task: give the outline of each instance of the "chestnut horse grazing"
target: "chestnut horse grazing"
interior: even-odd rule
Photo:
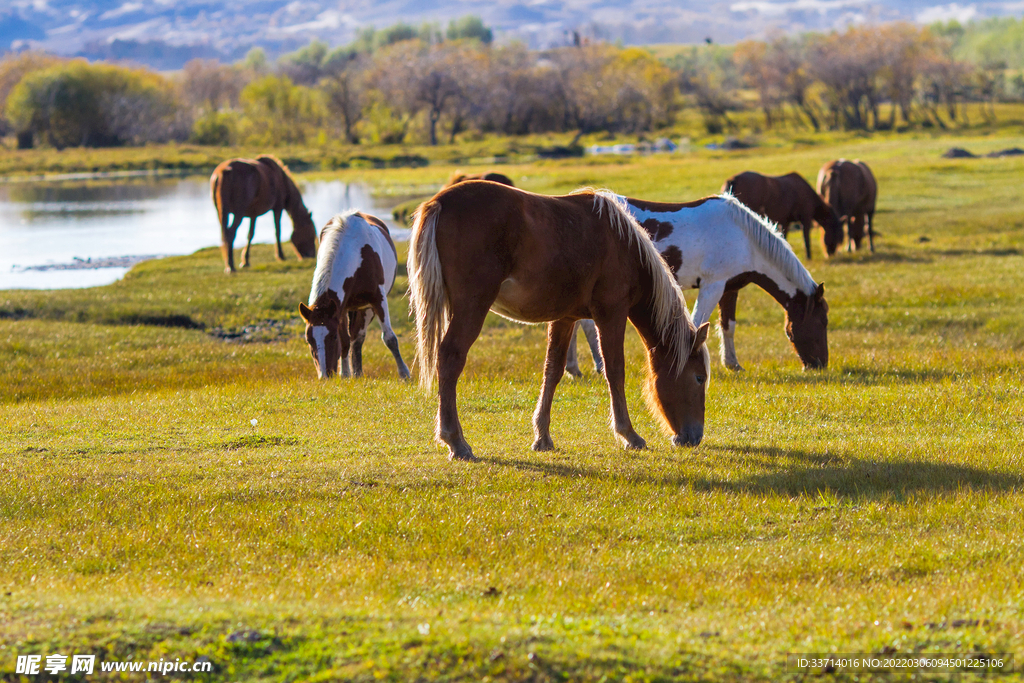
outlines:
[[[309,306],[299,303],[300,314],[306,323],[305,335],[320,379],[326,379],[337,373],[340,365],[342,377],[362,375],[362,349],[368,325],[375,315],[380,319],[383,340],[395,359],[400,377],[407,380],[409,371],[401,356],[397,338],[390,323],[387,296],[393,285],[397,269],[397,254],[386,225],[374,216],[352,211],[334,216],[321,231],[320,248],[309,299]],[[350,372],[349,359],[350,344],[352,360]]]
[[[245,217],[250,219],[247,245],[242,253],[242,267],[249,267],[249,252],[254,235],[256,218],[269,211],[273,212],[276,236],[276,258],[284,261],[281,245],[281,213],[287,211],[293,223],[292,244],[299,258],[316,256],[316,230],[309,211],[304,204],[299,190],[285,165],[273,155],[263,155],[254,160],[237,158],[220,163],[211,176],[211,194],[217,211],[222,234],[222,252],[225,264],[225,272],[235,272],[233,246],[237,230]],[[232,217],[229,224],[229,213]]]
[[[846,223],[848,236],[847,251],[853,251],[859,249],[864,236],[866,224],[870,252],[874,252],[874,240],[873,221],[877,197],[877,183],[872,173],[866,164],[859,160],[852,161],[839,159],[827,163],[820,169],[817,180],[817,190],[821,197],[835,209],[842,221],[835,243],[836,247],[842,240],[842,223]]]
[[[729,369],[740,370],[734,347],[737,290],[753,282],[770,294],[785,310],[785,331],[806,369],[825,368],[828,362],[827,323],[828,305],[824,298],[824,287],[816,282],[772,224],[728,194],[680,204],[648,202],[630,198],[625,200],[632,215],[653,238],[655,246],[671,269],[682,288],[698,288],[698,294],[693,313],[694,324],[700,325],[708,321],[715,307],[719,306],[722,361]],[[567,366],[568,373],[579,366],[573,346]],[[592,332],[584,325],[589,340]]]
[[[730,193],[755,212],[766,217],[778,225],[784,237],[788,234],[790,223],[797,222],[801,223],[807,259],[811,259],[810,233],[815,221],[823,227],[823,245],[827,255],[832,254],[842,237],[842,227],[837,214],[798,173],[792,172],[782,176],[766,176],[750,171],[731,176],[723,185],[722,191]]]
[[[549,430],[552,398],[564,370],[568,346],[576,319],[593,318],[597,324],[610,395],[613,429],[629,449],[645,448],[646,442],[632,428],[624,393],[625,368],[623,347],[626,322],[631,321],[643,340],[648,356],[647,403],[672,433],[675,445],[696,445],[702,440],[706,387],[709,371],[706,345],[707,325],[695,329],[680,291],[649,237],[625,209],[621,200],[608,192],[585,189],[566,196],[551,197],[534,194],[490,182],[468,181],[443,190],[418,209],[410,245],[410,297],[417,323],[417,357],[421,385],[429,390],[436,374],[439,384],[438,438],[449,446],[451,459],[476,460],[459,422],[456,401],[457,381],[465,365],[468,350],[479,334],[489,309],[520,322],[548,322],[546,359],[541,391],[534,416],[534,450],[554,449]]]

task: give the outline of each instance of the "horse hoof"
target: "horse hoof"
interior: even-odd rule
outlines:
[[[726,368],[732,371],[736,372],[740,372],[745,371],[743,367],[737,363],[726,363]]]
[[[236,272],[234,268],[230,267],[225,267],[224,272],[224,273],[228,275],[232,275]]]
[[[537,439],[532,446],[532,450],[537,452],[550,451],[554,450],[554,445],[550,436],[546,436]]]
[[[466,445],[464,447],[456,448],[450,448],[449,460],[452,461],[479,462],[479,458],[474,455],[470,446]]]
[[[567,366],[565,369],[566,374],[570,375],[571,377],[576,378],[582,377],[582,373],[577,367],[571,368]]]
[[[641,437],[635,435],[631,438],[624,437],[625,447],[628,450],[643,450],[647,448],[646,441]]]

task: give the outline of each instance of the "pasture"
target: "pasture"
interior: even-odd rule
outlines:
[[[717,191],[725,177],[748,168],[774,175],[796,170],[812,181],[821,163],[842,156],[866,159],[879,181],[876,251],[823,259],[816,229],[810,271],[825,286],[830,308],[830,366],[823,372],[804,372],[782,331],[782,309],[754,286],[741,291],[735,347],[745,372],[733,373],[718,364],[715,334],[704,443],[694,449],[672,448],[640,399],[643,351],[634,332],[627,333],[627,398],[636,429],[653,447],[640,453],[621,450],[608,427],[608,392],[584,356],[585,377],[561,381],[552,412],[553,453],[532,453],[531,417],[541,377],[545,330],[490,316],[460,381],[460,416],[480,463],[451,463],[432,437],[436,400],[399,379],[375,321],[364,348],[364,378],[319,383],[302,334],[297,305],[308,297],[313,262],[274,263],[270,245],[257,245],[252,269],[227,277],[217,249],[140,264],[121,282],[87,291],[0,291],[0,676],[12,678],[16,654],[94,653],[105,659],[211,659],[216,680],[798,680],[785,666],[785,652],[889,653],[1010,652],[1024,667],[1024,457],[1024,313],[1021,309],[1024,221],[1019,194],[1024,158],[941,160],[940,153],[954,144],[980,152],[1024,145],[1024,137],[1008,132],[988,137],[893,137],[675,156],[578,159],[501,166],[520,187],[549,194],[591,184],[651,200],[685,200]],[[441,165],[414,169],[346,171],[331,175],[402,195],[438,186],[454,169]],[[413,358],[402,243],[399,275],[389,303],[404,357]]]

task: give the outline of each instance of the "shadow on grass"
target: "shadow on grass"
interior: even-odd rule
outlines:
[[[866,386],[874,386],[897,383],[930,383],[963,376],[968,373],[962,371],[946,370],[934,368],[906,368],[884,369],[860,366],[844,366],[825,371],[805,371],[801,373],[789,373],[769,374],[757,377],[758,381],[769,384],[790,385],[796,384],[810,386],[833,384],[839,385],[850,384]]]
[[[944,250],[936,252],[944,256],[952,256],[956,257],[967,256],[995,256],[999,257],[1006,256],[1018,256],[1024,253],[1020,249],[1014,248],[1003,248],[999,249],[981,249],[977,250],[967,249],[962,249]]]
[[[652,472],[637,459],[632,462],[624,461],[614,472],[586,466],[527,459],[482,458],[498,466],[559,477],[628,482],[676,488],[691,487],[695,490],[762,495],[772,494],[793,497],[818,497],[822,494],[829,494],[843,500],[899,499],[915,493],[947,493],[961,490],[1007,492],[1024,488],[1024,476],[1014,473],[981,469],[964,465],[914,460],[898,461],[855,458],[831,453],[763,447],[715,445],[702,447],[709,451],[722,453],[746,469],[758,469],[762,471],[729,479],[686,474],[689,469],[685,461],[676,461],[678,472],[665,474]]]

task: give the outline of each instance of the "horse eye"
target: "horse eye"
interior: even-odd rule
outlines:
[[[706,376],[702,374],[697,374],[695,378],[698,385],[702,385],[704,384],[706,380]]]

